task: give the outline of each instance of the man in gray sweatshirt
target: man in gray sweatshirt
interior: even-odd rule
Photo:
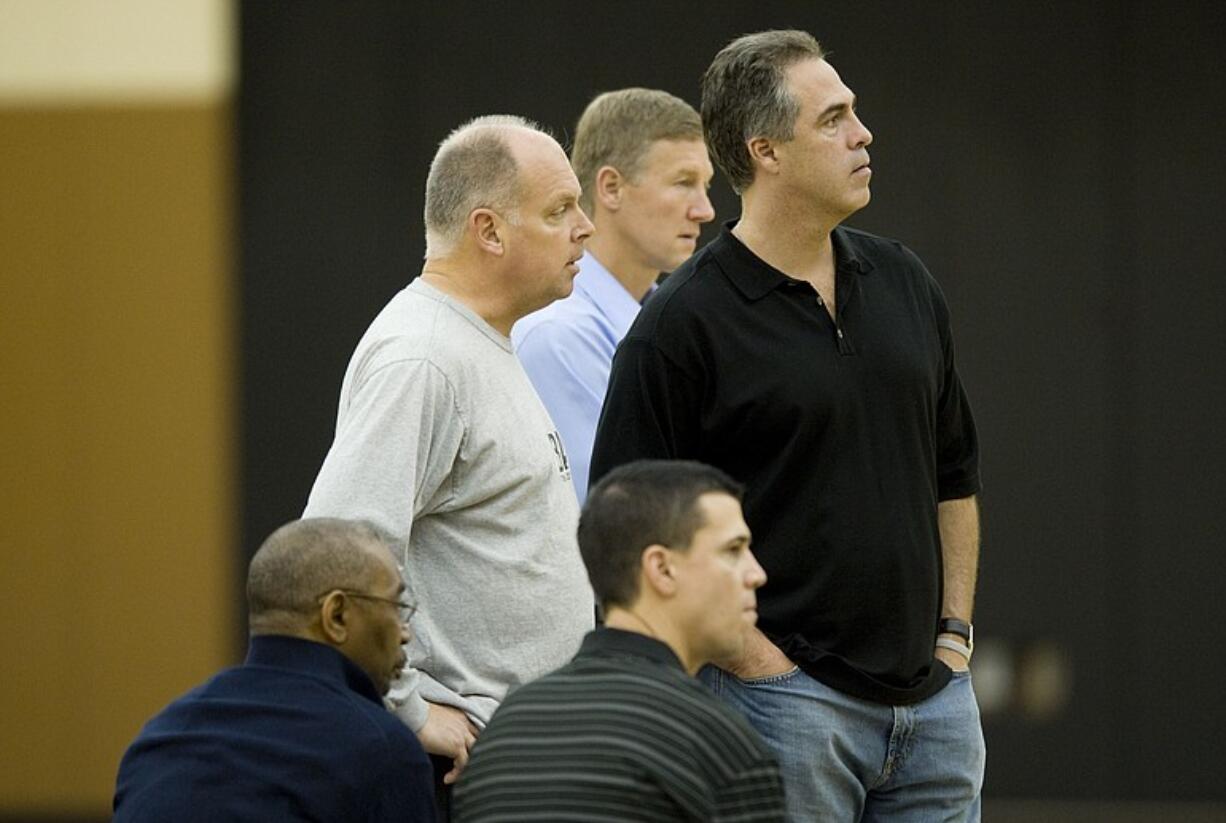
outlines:
[[[561,147],[534,124],[513,116],[482,117],[461,126],[442,142],[428,173],[425,208],[427,252],[423,272],[382,309],[356,347],[342,384],[335,438],[309,496],[305,515],[367,519],[396,537],[410,599],[419,605],[409,652],[410,666],[388,694],[391,707],[414,730],[449,785],[457,778],[476,736],[510,688],[557,668],[572,657],[593,622],[593,597],[576,543],[577,508],[567,456],[555,427],[514,354],[509,336],[515,320],[569,294],[592,225],[579,205],[580,187]]]

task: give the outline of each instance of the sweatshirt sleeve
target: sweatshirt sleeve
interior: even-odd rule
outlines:
[[[425,359],[403,359],[384,364],[367,373],[358,372],[342,403],[336,435],[309,497],[303,517],[337,517],[368,520],[392,535],[399,545],[393,546],[407,581],[412,581],[413,569],[403,567],[416,518],[445,506],[453,496],[453,471],[464,440],[465,426],[451,383],[439,368]],[[417,692],[420,674],[408,669],[392,688],[393,711],[414,731],[424,726],[428,706]]]

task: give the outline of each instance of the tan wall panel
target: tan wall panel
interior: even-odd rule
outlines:
[[[231,273],[230,113],[221,105],[138,109],[0,110],[0,499],[0,568],[10,620],[0,689],[0,813],[35,809],[106,813],[118,758],[141,724],[165,702],[235,659],[234,462]]]

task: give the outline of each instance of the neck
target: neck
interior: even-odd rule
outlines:
[[[664,613],[653,609],[640,602],[630,607],[611,606],[606,610],[605,623],[606,627],[642,634],[665,643],[678,657],[687,673],[693,676],[705,661],[696,657],[684,641],[684,634],[675,627]]]
[[[474,261],[469,261],[458,256],[427,258],[420,276],[430,285],[469,308],[505,337],[509,337],[514,323],[526,314],[505,297],[497,286],[499,278],[482,274],[482,268]]]
[[[842,219],[798,208],[794,198],[781,198],[773,192],[757,191],[752,187],[742,194],[742,215],[732,233],[761,259],[780,271],[797,278],[811,281],[833,279],[834,259],[831,233]]]
[[[326,643],[327,639],[314,623],[305,623],[300,617],[283,615],[279,616],[275,614],[262,617],[250,616],[248,634],[251,639],[264,636],[279,636],[290,637],[322,643]]]
[[[587,253],[592,254],[613,276],[637,302],[641,302],[651,287],[659,277],[660,272],[652,267],[643,265],[636,257],[628,244],[621,241],[615,231],[608,230],[608,221],[601,221],[605,226],[605,231],[601,231],[600,224],[586,245]]]

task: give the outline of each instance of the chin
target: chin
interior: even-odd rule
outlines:
[[[691,256],[690,254],[685,254],[666,258],[660,258],[653,261],[649,267],[661,273],[669,273],[675,270]]]

